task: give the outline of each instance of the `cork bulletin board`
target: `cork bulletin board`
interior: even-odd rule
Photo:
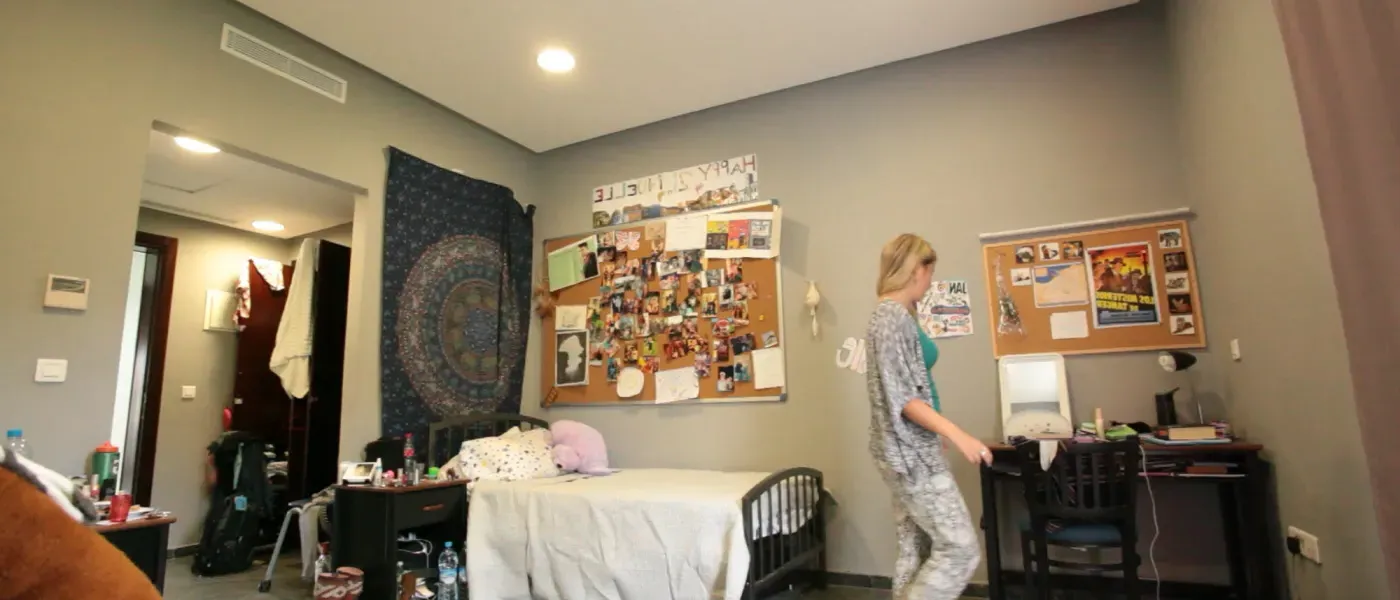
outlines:
[[[757,388],[761,379],[767,387],[773,380],[755,372],[758,350],[769,360],[783,355],[780,264],[774,247],[771,257],[729,257],[743,252],[706,250],[697,263],[694,252],[667,251],[665,240],[669,219],[722,219],[748,224],[746,215],[772,219],[772,244],[777,245],[781,213],[773,200],[699,214],[691,213],[547,240],[543,244],[545,256],[593,241],[598,259],[597,276],[554,291],[554,312],[541,317],[541,385],[543,405],[630,405],[659,403],[656,373],[694,367],[699,382],[698,397],[676,403],[785,400],[785,386]],[[561,372],[566,368],[560,344],[587,345],[586,382],[561,381]],[[619,395],[617,377],[627,367],[638,367],[644,376],[641,392],[627,399]],[[733,248],[734,231],[726,221],[709,220],[706,245],[714,244],[715,236],[728,237]],[[561,326],[560,319],[577,320],[578,306],[586,307],[582,332],[576,325]],[[680,270],[668,285],[665,274],[679,262]]]
[[[995,357],[1036,353],[1082,354],[1173,349],[1203,348],[1207,344],[1189,228],[1185,220],[1168,220],[1133,225],[985,244],[982,249]],[[1003,290],[1013,304],[1021,322],[1021,332],[999,329]]]

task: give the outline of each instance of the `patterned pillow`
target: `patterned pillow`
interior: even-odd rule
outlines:
[[[554,463],[547,437],[537,434],[535,430],[523,433],[515,429],[499,437],[483,438],[464,442],[457,459],[462,475],[469,480],[515,481],[559,476],[560,472]],[[546,434],[548,430],[539,430]]]

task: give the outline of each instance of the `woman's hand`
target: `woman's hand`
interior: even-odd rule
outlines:
[[[950,438],[953,443],[969,462],[975,464],[980,462],[989,465],[992,463],[992,455],[988,448],[982,442],[971,436],[964,433],[960,433]]]

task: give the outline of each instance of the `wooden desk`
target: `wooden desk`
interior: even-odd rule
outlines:
[[[114,546],[126,554],[133,564],[143,571],[159,592],[163,592],[165,577],[169,527],[178,520],[173,517],[128,520],[127,522],[102,525],[94,525],[93,529]]]
[[[1178,456],[1235,463],[1243,477],[1227,478],[1196,478],[1152,477],[1151,485],[1170,485],[1188,482],[1215,486],[1218,493],[1228,559],[1233,597],[1243,600],[1273,600],[1276,596],[1275,546],[1269,525],[1269,467],[1259,456],[1262,445],[1244,442],[1226,444],[1171,446],[1144,443],[1143,448],[1147,456]],[[1005,571],[1001,565],[997,482],[1019,479],[1016,451],[1011,445],[998,442],[987,444],[994,457],[993,464],[981,466],[983,520],[990,598],[996,600],[1005,599],[1004,585],[1010,576],[1019,585],[1024,575],[1019,571]],[[1151,572],[1143,573],[1142,568],[1148,568],[1145,559],[1139,575],[1151,576]]]
[[[455,552],[462,553],[466,535],[467,511],[466,485],[464,481],[444,481],[404,487],[337,486],[335,493],[332,544],[332,561],[335,567],[350,566],[361,569],[364,573],[363,600],[393,600],[398,558],[398,534],[413,529],[421,538],[432,540],[434,553],[429,559],[429,568],[435,569],[437,557],[445,541],[453,541]]]

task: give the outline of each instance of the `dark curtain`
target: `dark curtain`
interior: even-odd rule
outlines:
[[[1400,337],[1400,254],[1393,249],[1400,232],[1400,4],[1393,0],[1275,0],[1275,6],[1296,89],[1347,341],[1362,442],[1371,476],[1380,539],[1392,598],[1400,598],[1400,462],[1400,449],[1391,438],[1400,419],[1400,369],[1396,369],[1397,341]]]
[[[529,322],[533,233],[533,207],[523,208],[508,188],[443,169],[391,147],[385,197],[381,361],[381,432],[385,436],[414,432],[422,451],[429,422],[471,412],[519,412]]]

